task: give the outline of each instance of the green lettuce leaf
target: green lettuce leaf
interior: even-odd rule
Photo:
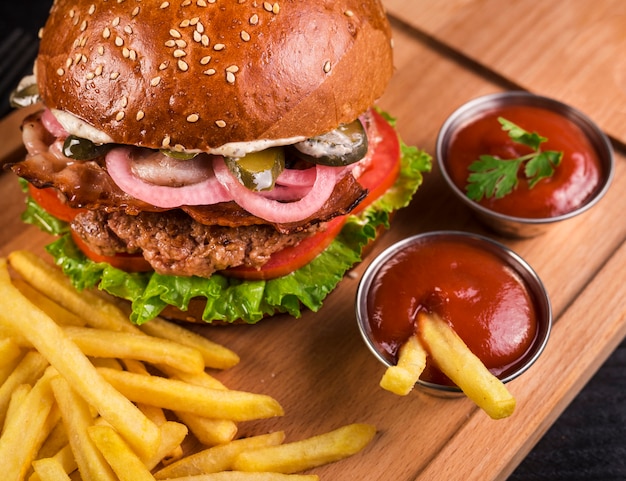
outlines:
[[[431,157],[425,152],[401,143],[402,157],[400,175],[392,188],[358,215],[350,215],[341,232],[328,248],[307,265],[288,275],[270,280],[244,281],[215,274],[208,279],[197,277],[167,276],[151,273],[127,273],[104,263],[97,263],[90,260],[78,249],[71,239],[67,223],[53,224],[34,201],[30,201],[23,219],[61,237],[46,248],[77,289],[99,288],[115,296],[129,300],[132,306],[131,320],[139,325],[159,315],[166,306],[172,305],[184,311],[192,298],[206,298],[203,320],[207,322],[218,321],[229,323],[239,320],[254,324],[265,317],[280,313],[286,313],[299,318],[304,308],[316,311],[322,306],[323,301],[342,279],[347,271],[361,260],[361,250],[376,237],[379,226],[389,227],[389,213],[408,205],[423,179],[422,174],[431,170]]]

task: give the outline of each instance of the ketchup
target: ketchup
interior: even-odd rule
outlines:
[[[529,351],[536,336],[537,329],[536,308],[522,278],[498,256],[460,238],[439,239],[427,237],[409,245],[390,258],[374,277],[368,297],[367,312],[373,341],[392,363],[396,364],[399,349],[415,331],[417,314],[421,310],[436,313],[449,323],[469,347],[495,375],[506,375],[515,369]],[[441,384],[452,384],[429,360],[420,379]]]
[[[550,110],[535,106],[516,105],[497,107],[461,127],[452,137],[447,152],[447,169],[452,181],[465,193],[469,173],[468,166],[482,155],[490,155],[505,159],[517,158],[532,151],[528,147],[515,143],[501,127],[497,118],[503,117],[529,132],[535,132],[548,139],[539,147],[544,151],[550,150],[563,152],[563,157],[553,176],[540,180],[531,190],[520,169],[519,185],[511,193],[501,198],[483,198],[479,203],[488,209],[515,217],[532,218],[549,218],[566,214],[584,205],[600,187],[601,173],[600,162],[595,150],[582,130],[569,119]]]

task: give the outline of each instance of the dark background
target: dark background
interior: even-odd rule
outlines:
[[[618,348],[540,441],[512,475],[508,481],[626,481],[626,381],[626,340]],[[53,0],[2,0],[0,10],[0,117],[9,112],[8,94],[15,86],[19,78],[32,72],[32,64],[38,44],[37,32],[44,22]],[[15,77],[5,74],[5,66],[19,73]],[[10,38],[19,39],[16,47],[7,47]]]

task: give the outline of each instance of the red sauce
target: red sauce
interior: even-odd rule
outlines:
[[[525,358],[536,336],[537,326],[535,307],[524,282],[514,270],[494,254],[464,240],[452,238],[443,239],[425,238],[394,255],[379,271],[372,283],[368,297],[367,311],[372,337],[375,343],[391,362],[396,363],[399,348],[415,331],[417,313],[421,310],[437,313],[451,325],[468,346],[495,375],[506,375]],[[420,379],[440,383],[451,383],[432,365],[428,364]]]
[[[488,112],[459,129],[452,138],[447,153],[447,166],[450,176],[459,189],[465,193],[470,164],[484,154],[510,159],[529,153],[531,149],[513,142],[497,121],[497,117],[502,116],[530,132],[536,132],[549,140],[541,144],[541,150],[563,151],[563,157],[553,176],[542,180],[529,190],[527,181],[520,176],[517,189],[500,199],[482,199],[480,203],[487,208],[510,216],[532,218],[548,218],[566,214],[585,204],[599,187],[601,172],[600,162],[593,147],[581,129],[570,120],[550,110],[531,106],[504,106]]]

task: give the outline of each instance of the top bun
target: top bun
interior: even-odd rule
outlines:
[[[372,105],[382,94],[392,74],[391,31],[380,0],[284,0],[272,3],[259,0],[56,0],[41,36],[40,50],[35,69],[41,96],[47,107],[68,112],[108,135],[114,142],[156,148],[207,150],[232,142],[320,135],[354,119]]]

